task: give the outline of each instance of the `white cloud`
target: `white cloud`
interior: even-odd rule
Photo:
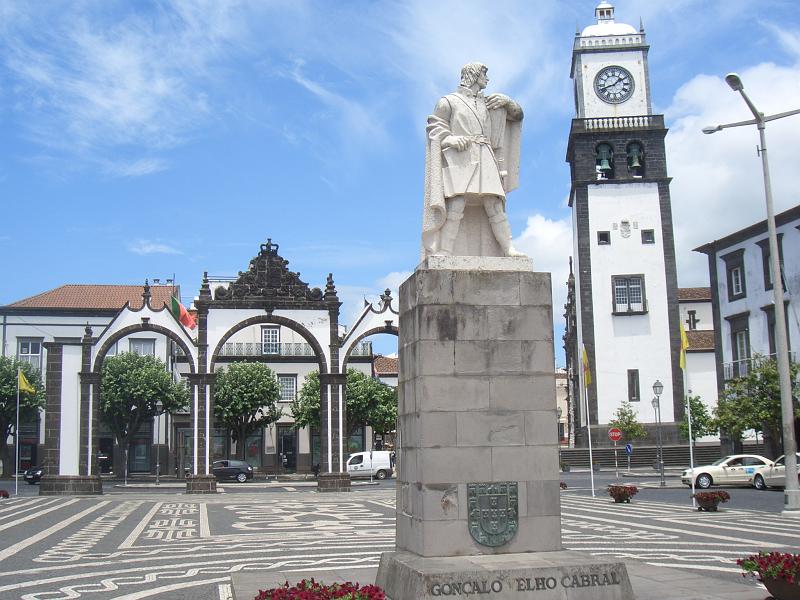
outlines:
[[[666,114],[671,133],[666,137],[669,175],[673,176],[671,191],[679,282],[681,286],[708,285],[707,258],[692,249],[764,219],[766,214],[761,162],[756,150],[760,140],[755,125],[723,130],[710,136],[700,133],[704,126],[748,120],[752,115],[740,95],[730,90],[721,77],[698,75],[678,89]],[[747,93],[761,112],[772,114],[800,108],[800,65],[786,66],[764,63],[739,71]],[[768,123],[766,131],[775,209],[780,212],[800,203],[794,180],[796,168],[796,145],[800,135],[800,115]]]
[[[33,5],[25,15],[20,11],[5,23],[2,43],[5,65],[16,81],[17,111],[24,114],[29,137],[41,145],[73,155],[77,154],[95,163],[108,149],[134,145],[156,150],[169,148],[185,140],[199,123],[208,119],[209,108],[206,93],[193,83],[209,77],[212,63],[221,51],[226,40],[239,34],[240,28],[234,21],[230,3],[197,4],[177,2],[155,10],[155,15],[118,6],[99,11],[92,5],[83,5],[67,11],[55,6]],[[119,170],[119,175],[128,176],[151,173],[158,160],[145,159]]]
[[[566,301],[566,284],[569,273],[568,257],[572,255],[572,226],[569,218],[554,220],[549,219],[539,214],[535,214],[528,217],[526,227],[522,234],[513,241],[516,249],[530,255],[536,272],[550,272],[552,277],[553,305],[553,319],[556,327],[563,327],[563,307]]]
[[[183,252],[176,248],[160,242],[142,239],[140,239],[128,244],[128,250],[136,254],[142,255],[159,254],[183,254]]]
[[[125,162],[109,162],[105,163],[105,168],[108,173],[113,176],[126,177],[134,177],[143,176],[165,170],[167,167],[167,162],[163,160],[155,158],[148,158]]]

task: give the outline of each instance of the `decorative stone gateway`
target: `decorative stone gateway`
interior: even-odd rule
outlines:
[[[211,475],[199,474],[197,475],[191,474],[186,475],[186,494],[213,494],[217,493],[217,481],[215,476]]]
[[[390,599],[441,600],[445,598],[459,598],[480,597],[486,600],[525,600],[532,598],[547,600],[621,600],[633,598],[633,591],[624,563],[598,561],[583,553],[568,551],[525,553],[487,556],[423,558],[407,552],[386,553],[382,556],[376,584],[384,589]]]
[[[318,492],[351,492],[351,479],[348,473],[320,473],[318,477]]]
[[[102,479],[98,476],[64,476],[46,475],[40,481],[39,496],[83,495],[102,495]]]

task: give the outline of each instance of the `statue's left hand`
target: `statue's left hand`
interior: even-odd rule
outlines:
[[[506,106],[512,102],[512,101],[507,95],[499,93],[494,93],[486,97],[486,106],[488,110],[498,109]]]

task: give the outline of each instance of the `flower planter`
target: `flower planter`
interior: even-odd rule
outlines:
[[[697,501],[697,507],[698,511],[717,512],[718,510],[719,500],[711,500],[709,501]]]
[[[786,579],[780,578],[763,579],[762,582],[767,589],[768,592],[777,600],[800,600],[800,586],[799,582],[789,583]]]
[[[751,576],[760,580],[775,600],[800,600],[800,554],[773,552],[769,553],[763,552],[737,560],[737,564],[744,570],[743,576]]]
[[[730,495],[725,491],[698,492],[693,495],[696,501],[698,511],[717,512],[719,504],[730,500]]]
[[[615,503],[630,503],[631,497],[638,493],[638,487],[631,485],[612,485],[614,484],[608,486],[608,493],[613,498]]]

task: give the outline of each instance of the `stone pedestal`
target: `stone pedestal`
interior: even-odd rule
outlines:
[[[213,494],[217,493],[217,481],[214,475],[197,474],[199,475],[191,474],[186,475],[186,494]]]
[[[419,600],[446,597],[459,597],[485,594],[493,600],[519,600],[534,595],[537,600],[621,600],[633,598],[633,592],[625,565],[621,562],[598,562],[588,555],[569,551],[558,551],[487,556],[425,558],[406,552],[386,553],[382,555],[376,582],[392,600],[403,599]]]
[[[320,473],[317,479],[317,492],[351,492],[351,479],[348,473]]]
[[[397,548],[423,556],[450,556],[560,550],[560,507],[550,274],[533,272],[528,258],[430,257],[400,288],[400,359],[398,419],[401,449],[398,455]],[[491,546],[479,543],[470,532],[470,515],[475,518],[484,500],[478,498],[470,508],[469,488],[470,484],[511,483],[503,488],[478,487],[475,492],[507,492],[516,502],[516,532],[508,542]]]
[[[72,476],[46,475],[40,480],[39,496],[84,495],[102,495],[102,479],[98,476]]]
[[[532,593],[549,598],[633,598],[624,565],[562,551],[551,285],[550,274],[533,272],[530,258],[478,257],[428,257],[400,288],[400,312],[398,422],[399,439],[396,544],[397,552],[384,554],[376,580],[393,600],[478,593],[512,597]]]

